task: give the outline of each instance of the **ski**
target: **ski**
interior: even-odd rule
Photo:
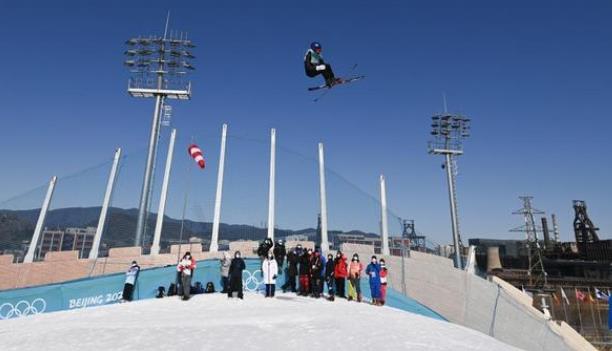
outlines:
[[[330,86],[331,85],[324,84],[319,86],[311,87],[308,88],[308,91],[314,91],[327,88],[330,89],[336,86],[350,83],[359,80],[366,78],[362,75],[359,76],[354,76],[347,78],[341,78],[334,84]]]

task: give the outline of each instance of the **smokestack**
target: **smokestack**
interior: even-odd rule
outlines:
[[[495,246],[492,246],[487,248],[487,272],[489,273],[495,270],[500,270],[503,268],[502,267],[499,254],[499,247]]]
[[[558,244],[560,241],[560,236],[559,229],[557,223],[556,215],[554,214],[552,214],[552,221],[554,237],[554,239]]]
[[[550,239],[549,230],[548,226],[547,219],[546,217],[541,217],[542,227],[544,239],[544,248],[547,249],[551,249],[552,247],[552,245]]]

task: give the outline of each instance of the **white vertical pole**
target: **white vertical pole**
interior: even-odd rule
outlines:
[[[268,238],[274,239],[275,213],[275,159],[276,131],[273,127],[271,130],[271,137],[270,160],[270,168],[269,191],[268,228]]]
[[[320,245],[321,249],[324,254],[329,250],[328,233],[328,223],[327,208],[326,191],[325,172],[324,151],[324,147],[323,143],[318,143],[319,153],[319,167],[320,189],[320,200],[321,222],[321,241]]]
[[[172,129],[171,133],[163,180],[162,185],[160,201],[157,215],[153,241],[150,253],[151,255],[155,255],[159,254],[161,233],[162,233],[164,214],[165,216],[165,210],[167,199],[168,188],[172,165],[174,148],[176,136],[176,129]]]
[[[35,251],[41,232],[42,232],[45,220],[52,197],[57,180],[57,176],[53,176],[50,181],[48,189],[43,203],[41,209],[35,229],[28,250],[24,259],[24,263],[31,263],[33,260]]]
[[[390,255],[389,244],[388,224],[387,213],[386,185],[384,175],[380,175],[380,186],[381,208],[381,214],[382,248],[381,255]]]
[[[221,207],[223,185],[224,171],[225,152],[226,144],[227,124],[223,124],[222,131],[221,145],[217,181],[216,196],[215,201],[213,223],[212,231],[211,236],[211,241],[209,251],[212,252],[218,252],[218,242],[220,221]]]
[[[108,212],[108,208],[111,200],[117,173],[118,165],[122,152],[121,148],[117,148],[115,152],[113,163],[111,169],[108,180],[104,198],[101,211],[99,218],[98,224],[91,249],[89,253],[89,259],[97,259],[99,252],[99,248],[106,221],[106,217]]]

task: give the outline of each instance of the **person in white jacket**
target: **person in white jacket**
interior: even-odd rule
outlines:
[[[262,264],[262,270],[264,283],[266,288],[266,292],[265,297],[274,297],[275,293],[275,288],[276,280],[278,273],[278,265],[272,253],[269,253],[267,257]]]
[[[123,302],[132,301],[133,297],[134,288],[139,274],[140,268],[136,261],[132,261],[132,263],[130,267],[126,273],[126,277],[122,297]]]

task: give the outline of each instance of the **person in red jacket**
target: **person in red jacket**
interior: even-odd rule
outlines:
[[[183,293],[182,298],[184,300],[188,300],[190,297],[191,282],[194,271],[196,267],[196,263],[195,259],[191,256],[190,252],[186,252],[185,254],[179,263],[177,269],[181,274],[181,280]]]
[[[342,298],[346,298],[345,291],[345,282],[348,275],[346,257],[341,251],[338,251],[336,255],[335,262],[334,270],[335,286],[335,295]]]
[[[386,266],[385,261],[382,257],[380,260],[380,274],[379,272],[381,284],[380,289],[380,302],[379,300],[380,305],[384,305],[386,300],[387,284],[387,278],[388,272]]]

